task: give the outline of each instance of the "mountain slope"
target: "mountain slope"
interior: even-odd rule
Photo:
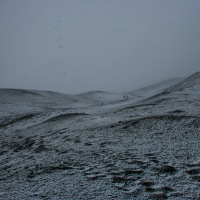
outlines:
[[[147,97],[155,95],[169,88],[170,87],[172,87],[177,84],[181,82],[185,78],[173,78],[175,79],[171,79],[160,82],[159,83],[148,86],[135,91],[134,90],[134,94],[141,96],[145,96]]]
[[[193,115],[195,116],[200,114],[200,104],[198,100],[200,99],[200,73],[195,73],[174,86],[170,87],[162,92],[143,100],[138,103],[132,105],[125,108],[125,110],[130,109],[132,109],[138,113],[145,116],[146,115],[152,115],[172,113],[177,114]]]
[[[71,107],[68,103],[59,108],[57,104],[48,103],[44,104],[44,93],[36,92],[39,94],[37,104],[27,103],[28,110],[20,105],[20,101],[10,101],[11,105],[19,108],[18,116],[10,109],[4,111],[0,128],[0,189],[0,199],[73,199],[134,199],[138,200],[147,199],[170,199],[174,200],[185,199],[198,199],[200,195],[200,145],[200,81],[199,72],[184,80],[180,83],[148,99],[130,99],[101,106],[92,104],[85,104],[86,99],[89,101],[108,94],[95,92],[84,95],[85,100],[81,103],[82,98],[75,96],[79,102],[73,102],[73,96]],[[4,106],[0,105],[1,112]],[[25,94],[32,96],[36,94]]]
[[[185,91],[190,89],[191,90],[195,91],[199,91],[200,87],[200,72],[198,72],[194,74],[185,79],[181,82],[178,84],[171,87],[166,90],[166,92],[184,91],[185,89]]]

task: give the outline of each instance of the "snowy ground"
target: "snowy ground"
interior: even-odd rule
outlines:
[[[172,82],[166,82],[170,88],[166,89],[166,84],[155,85],[142,90],[132,93],[128,93],[129,98],[124,100],[124,94],[119,94],[100,92],[92,92],[74,96],[50,92],[23,90],[0,89],[0,199],[92,199],[200,199],[200,73],[196,73],[190,77],[176,83]],[[150,98],[150,93],[155,95]]]

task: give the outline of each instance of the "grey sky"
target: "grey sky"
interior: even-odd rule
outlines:
[[[16,0],[0,0],[0,87],[15,88],[37,89],[58,91],[66,93],[83,92],[93,90],[108,90],[124,88],[133,88],[133,89],[166,79],[175,77],[186,76],[200,70],[200,0]]]

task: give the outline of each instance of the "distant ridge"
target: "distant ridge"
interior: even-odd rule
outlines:
[[[163,81],[157,83],[146,87],[144,87],[140,89],[133,91],[135,95],[143,96],[147,96],[148,97],[153,96],[161,92],[162,92],[167,89],[183,81],[185,79],[183,78],[172,78],[174,79],[170,79]]]
[[[22,89],[5,88],[3,88],[1,89],[0,90],[1,96],[2,94],[9,95],[22,96],[29,95],[43,96],[35,91]]]
[[[179,83],[165,90],[165,92],[179,91],[183,91],[183,90],[196,87],[197,89],[197,86],[200,90],[200,72],[196,72]]]
[[[60,104],[65,103],[69,103],[67,104],[74,102],[74,97],[70,95],[60,93],[56,92],[48,91],[32,90],[22,89],[4,88],[0,89],[0,102],[8,103],[9,102],[33,102],[46,102]]]
[[[164,98],[170,94],[171,94],[179,92],[183,94],[184,95],[186,95],[194,93],[198,91],[199,93],[200,89],[200,72],[197,72],[179,82],[158,93],[154,95],[152,95],[145,99],[140,102],[141,103],[149,102],[157,100],[160,101],[159,98]]]
[[[79,94],[77,94],[77,96],[81,96],[90,95],[101,94],[105,94],[109,92],[101,91],[88,91],[90,92],[86,92]]]

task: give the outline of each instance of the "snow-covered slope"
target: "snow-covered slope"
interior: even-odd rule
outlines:
[[[194,74],[185,79],[178,84],[175,85],[167,89],[166,92],[179,91],[185,91],[183,90],[187,91],[188,89],[189,93],[191,91],[196,91],[198,92],[200,88],[200,72],[198,72]]]
[[[86,101],[94,104],[95,105],[102,105],[114,103],[120,101],[124,100],[123,99],[123,94],[107,92],[97,91],[91,91],[93,92],[89,92],[77,95],[77,97],[81,99],[82,101]]]
[[[1,101],[0,106],[1,119],[0,124],[0,199],[112,199],[196,199],[200,197],[200,113],[200,73],[196,73],[167,89],[158,84],[155,91],[155,87],[148,87],[156,95],[146,98],[135,97],[123,100],[123,94],[116,95],[111,93],[94,92],[73,96],[49,92],[16,90],[11,91],[5,90],[0,90]],[[98,104],[102,101],[107,102],[103,105]],[[61,107],[58,102],[62,103]]]
[[[55,92],[47,91],[28,90],[16,89],[0,89],[0,101],[1,103],[14,102],[24,102],[28,103],[35,102],[39,101],[40,103],[43,101],[50,102],[56,102],[58,101],[60,103],[64,102],[69,104],[69,103],[73,102],[73,97],[70,95],[63,94]]]
[[[175,85],[181,82],[184,78],[173,78],[175,79],[171,79],[160,82],[156,84],[151,85],[137,90],[135,91],[134,92],[135,95],[149,97],[157,94],[169,88],[170,87]]]
[[[127,109],[131,109],[138,110],[138,112],[142,115],[162,114],[166,113],[174,112],[179,114],[184,112],[189,115],[199,115],[200,109],[199,105],[200,93],[200,73],[196,73],[185,79],[179,83],[174,85],[175,86],[170,87],[162,92],[141,101],[128,107],[127,108]]]

